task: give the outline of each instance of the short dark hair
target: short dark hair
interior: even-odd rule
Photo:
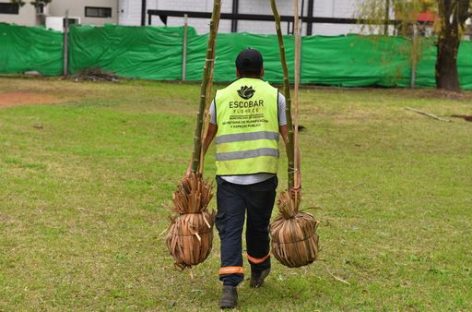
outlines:
[[[246,48],[239,53],[235,61],[236,67],[241,75],[247,75],[252,76],[261,74],[263,66],[263,58],[261,54],[258,50],[250,48]]]

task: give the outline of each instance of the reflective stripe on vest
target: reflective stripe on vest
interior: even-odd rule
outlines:
[[[241,78],[222,90],[218,91],[215,98],[216,110],[216,117],[218,129],[215,140],[216,144],[216,155],[217,175],[230,175],[263,173],[276,173],[279,154],[278,147],[279,134],[278,117],[278,90],[260,79],[248,78]]]
[[[261,149],[250,150],[240,151],[221,153],[217,153],[216,158],[216,160],[221,161],[230,160],[245,159],[258,157],[263,156],[269,156],[278,157],[279,153],[278,149],[265,148],[261,148]]]
[[[278,140],[279,138],[279,133],[275,132],[262,131],[258,132],[246,133],[241,133],[222,135],[217,137],[216,139],[216,143],[218,144],[222,143],[226,143],[242,141],[247,141],[261,139],[267,139]]]

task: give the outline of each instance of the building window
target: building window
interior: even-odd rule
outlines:
[[[35,5],[37,15],[38,14],[44,14],[44,3],[39,3]]]
[[[85,17],[102,18],[111,18],[112,16],[112,8],[98,7],[85,7]]]
[[[0,14],[19,14],[19,4],[11,3],[0,3]]]
[[[68,26],[73,25],[80,24],[80,20],[77,18],[63,18],[63,28],[67,27],[66,26],[66,21],[68,25]]]

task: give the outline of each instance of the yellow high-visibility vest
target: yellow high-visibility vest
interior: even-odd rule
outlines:
[[[224,89],[217,91],[215,99],[216,119],[218,128],[216,136],[216,159],[217,175],[237,175],[263,173],[277,173],[279,153],[278,146],[279,134],[278,111],[278,90],[262,80],[253,78],[240,78]]]

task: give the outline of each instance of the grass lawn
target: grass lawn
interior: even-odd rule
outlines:
[[[221,287],[216,275],[219,267],[219,241],[216,235],[213,252],[204,264],[182,272],[176,269],[164,243],[172,192],[187,166],[192,149],[192,138],[199,93],[199,85],[134,81],[114,83],[81,83],[51,79],[0,78],[0,103],[9,96],[30,95],[26,105],[8,105],[0,108],[0,311],[216,311]],[[454,117],[449,124],[403,109],[408,106],[446,117],[453,114],[472,115],[472,93],[451,97],[432,90],[314,88],[301,91],[301,124],[307,128],[301,134],[304,208],[321,220],[319,231],[322,251],[318,262],[305,268],[289,269],[274,261],[273,270],[263,288],[251,290],[246,280],[240,287],[239,311],[472,311],[472,123]],[[206,176],[213,180],[215,171],[213,147],[206,160]],[[286,186],[286,161],[282,158],[279,177],[279,190]]]

